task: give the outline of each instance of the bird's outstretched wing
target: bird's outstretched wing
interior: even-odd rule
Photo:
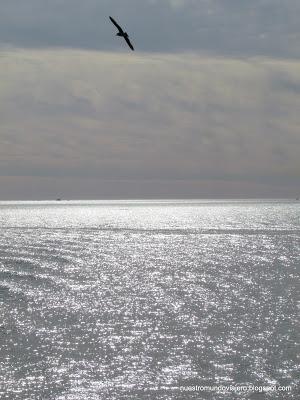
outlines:
[[[128,37],[126,37],[124,38],[128,45],[131,49],[133,52],[134,50],[134,48],[131,43]]]
[[[109,17],[112,23],[116,26],[119,31],[119,32],[123,33],[123,30],[117,22],[110,16]]]

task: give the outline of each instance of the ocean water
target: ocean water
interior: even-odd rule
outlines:
[[[299,307],[300,227],[300,203],[295,201],[166,201],[125,201],[0,202],[0,397],[4,400],[34,399],[50,400],[142,399],[299,399]],[[260,393],[258,389],[244,392],[199,391],[199,387],[220,385],[291,386],[291,392],[273,391]]]

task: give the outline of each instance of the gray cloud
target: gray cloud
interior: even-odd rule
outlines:
[[[48,47],[55,46],[103,50],[121,50],[123,45],[114,36],[114,28],[108,20],[108,15],[114,15],[133,36],[133,40],[138,50],[160,52],[205,51],[217,54],[241,56],[263,55],[277,57],[300,58],[300,30],[299,26],[300,4],[298,0],[253,0],[248,2],[241,0],[89,0],[82,1],[76,0],[28,0],[24,1],[14,0],[7,1],[1,0],[0,5],[0,36],[2,44],[30,47]]]
[[[299,138],[299,118],[300,100],[297,92],[300,82],[300,62],[255,58],[245,60],[199,56],[194,54],[176,55],[142,54],[133,58],[130,54],[116,55],[106,52],[60,50],[22,50],[7,52],[0,65],[0,114],[1,122],[0,143],[0,168],[2,181],[20,182],[22,176],[33,185],[40,185],[46,193],[50,192],[50,185],[46,190],[41,181],[77,182],[78,198],[90,181],[90,192],[93,196],[92,182],[101,181],[110,194],[118,191],[121,198],[127,181],[134,192],[148,195],[151,187],[157,195],[203,195],[203,187],[212,195],[220,193],[237,193],[259,195],[297,192],[300,183]],[[75,191],[67,185],[70,195]],[[61,182],[58,186],[62,191],[64,186]],[[103,194],[99,188],[98,197]]]
[[[156,0],[10,0],[0,2],[0,198],[34,198],[58,196],[83,197],[155,197],[246,196],[294,196],[300,189],[299,133],[300,85],[300,30],[299,26],[300,4],[298,0]],[[107,18],[112,14],[132,36],[137,53],[129,53],[124,43],[115,36],[115,29]]]

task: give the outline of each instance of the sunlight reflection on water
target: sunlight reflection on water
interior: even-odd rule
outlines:
[[[4,399],[127,399],[156,399],[199,398],[199,393],[181,393],[178,386],[232,384],[295,385],[298,379],[296,345],[299,341],[297,330],[296,294],[300,255],[300,236],[299,205],[295,203],[267,202],[159,202],[106,202],[30,203],[0,204],[1,239],[0,244],[0,280],[1,324],[0,381]],[[219,399],[242,398],[238,395],[201,394],[202,398]],[[281,393],[272,394],[271,398],[283,398]],[[294,391],[288,398],[298,398]]]

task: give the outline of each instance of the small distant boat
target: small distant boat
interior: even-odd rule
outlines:
[[[61,201],[62,199],[61,198],[57,198],[56,201]]]

